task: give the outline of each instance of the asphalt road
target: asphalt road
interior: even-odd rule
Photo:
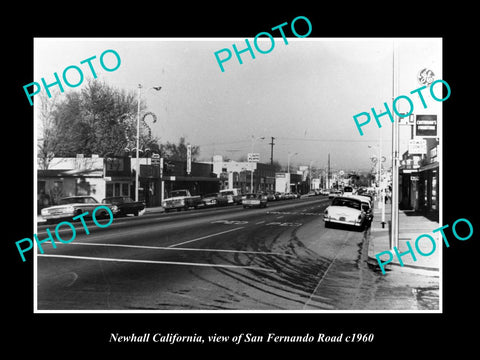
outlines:
[[[81,225],[77,225],[77,237],[69,244],[57,243],[57,249],[49,243],[44,243],[44,254],[37,254],[37,310],[301,310],[421,310],[438,309],[438,279],[415,274],[396,273],[382,275],[368,267],[366,260],[369,230],[359,231],[343,228],[325,228],[321,215],[331,201],[322,197],[272,203],[265,209],[244,209],[240,206],[141,216],[115,219],[108,228],[101,229],[88,222],[90,234],[86,235]],[[45,226],[40,226],[37,232],[39,239],[45,238]],[[67,228],[65,238],[69,237]]]

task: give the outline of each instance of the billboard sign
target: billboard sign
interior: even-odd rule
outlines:
[[[409,140],[408,149],[409,154],[426,154],[427,152],[427,141],[424,139],[412,139],[414,140]]]
[[[261,154],[257,153],[248,153],[247,156],[248,154],[247,158],[248,162],[258,162],[260,161],[259,156]]]
[[[191,164],[192,160],[191,151],[191,145],[189,144],[187,144],[187,167],[186,171],[188,175],[189,174],[191,173]]]
[[[437,132],[437,115],[416,115],[415,130],[415,136],[424,138],[427,137],[438,137]]]

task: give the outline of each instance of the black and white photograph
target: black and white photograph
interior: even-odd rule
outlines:
[[[289,25],[249,39],[42,38],[34,39],[34,82],[25,88],[26,101],[35,101],[36,141],[36,243],[25,241],[18,244],[20,255],[34,251],[36,311],[156,312],[160,311],[259,312],[441,312],[442,238],[438,230],[442,221],[442,105],[449,97],[452,89],[442,75],[442,38],[308,38],[312,25],[307,17],[298,17]]]
[[[4,278],[5,344],[19,355],[31,347],[36,356],[145,357],[222,356],[272,357],[289,355],[384,357],[396,352],[404,356],[431,357],[455,346],[468,351],[474,345],[478,235],[475,103],[475,63],[472,12],[467,6],[421,3],[396,3],[388,6],[358,3],[335,6],[279,4],[261,12],[259,4],[182,4],[182,10],[162,4],[27,5],[22,12],[7,12],[4,53],[7,75],[3,148]]]

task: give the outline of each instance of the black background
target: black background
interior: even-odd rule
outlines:
[[[3,305],[3,326],[8,334],[3,343],[18,354],[43,354],[53,358],[76,355],[123,354],[129,348],[142,357],[148,353],[160,358],[167,354],[178,355],[187,349],[195,356],[205,351],[209,355],[231,356],[242,350],[253,356],[260,347],[268,351],[265,356],[289,347],[295,349],[297,356],[329,356],[322,351],[353,351],[360,356],[386,357],[395,354],[406,356],[430,355],[458,345],[464,351],[473,346],[476,324],[478,246],[480,230],[476,205],[479,194],[476,137],[477,122],[476,63],[476,45],[469,16],[474,10],[449,4],[449,8],[427,3],[380,5],[350,4],[326,5],[321,1],[295,10],[289,2],[261,8],[259,3],[182,4],[178,9],[162,2],[147,4],[117,2],[102,6],[90,3],[36,4],[6,10],[2,26],[4,43],[3,70],[7,83],[2,92],[5,128],[3,132],[2,214],[4,234],[2,243]],[[258,33],[300,16],[305,16],[311,21],[313,30],[309,37],[443,37],[443,78],[451,87],[451,97],[444,102],[443,143],[443,195],[444,224],[451,224],[459,218],[466,218],[474,224],[474,235],[467,241],[450,240],[451,247],[443,250],[443,314],[390,313],[328,314],[85,314],[33,314],[33,259],[30,252],[24,264],[18,255],[14,241],[33,236],[33,145],[33,109],[26,99],[23,86],[33,81],[33,37],[229,37],[252,38]],[[370,344],[275,344],[211,345],[121,344],[108,342],[111,332],[124,335],[149,333],[171,333],[209,335],[216,333],[230,336],[248,332],[259,335],[275,332],[280,335],[326,334],[375,333],[375,340]]]

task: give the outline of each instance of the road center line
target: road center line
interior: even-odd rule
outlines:
[[[214,249],[208,248],[181,248],[163,247],[140,245],[118,244],[87,243],[81,242],[73,242],[68,245],[100,246],[107,247],[114,247],[137,248],[141,249],[164,250],[187,251],[219,252],[234,253],[256,254],[259,255],[269,255],[291,257],[297,257],[297,256],[290,254],[271,252],[265,252],[242,250]]]
[[[178,244],[170,245],[169,248],[170,248],[197,241],[212,237],[223,234],[238,230],[245,228],[243,227],[240,227],[232,229],[217,233],[212,234],[198,238],[197,238],[179,243]]]
[[[189,266],[214,267],[230,268],[234,268],[254,270],[260,271],[277,272],[273,269],[251,266],[232,265],[226,264],[214,264],[200,263],[178,262],[166,261],[144,260],[130,259],[108,258],[93,257],[79,256],[66,255],[48,254],[37,254],[37,256],[42,257],[46,257],[65,258],[85,260],[99,261],[122,262],[154,264],[178,265]]]

